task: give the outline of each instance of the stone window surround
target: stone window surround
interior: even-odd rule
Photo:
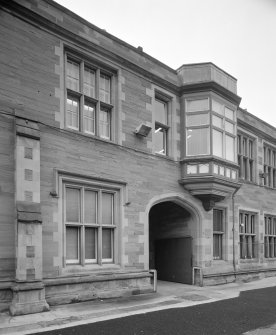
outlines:
[[[57,216],[59,252],[58,257],[59,259],[58,264],[60,268],[60,273],[65,275],[74,272],[80,273],[88,271],[104,271],[108,269],[117,270],[121,269],[121,243],[119,243],[121,238],[121,226],[120,222],[122,222],[124,215],[124,206],[130,205],[128,198],[128,190],[127,183],[123,180],[116,180],[103,178],[93,175],[83,175],[79,173],[60,169],[54,169],[53,174],[53,188],[50,194],[54,199],[57,199],[58,209]],[[65,234],[63,220],[63,199],[62,195],[63,185],[66,182],[96,187],[101,187],[118,192],[119,201],[118,199],[119,206],[118,211],[118,223],[115,241],[114,263],[103,263],[102,265],[96,264],[87,264],[83,266],[79,264],[67,266],[65,258],[65,247],[64,238]]]
[[[77,51],[70,47],[64,46],[64,58],[63,65],[64,69],[62,74],[63,78],[61,87],[64,87],[64,101],[62,110],[63,120],[60,125],[73,132],[77,132],[90,137],[96,137],[102,140],[115,142],[118,138],[117,130],[118,126],[117,114],[118,96],[118,83],[119,69],[110,65],[108,61],[106,63],[101,60],[97,60],[97,58]],[[98,99],[87,97],[83,94],[83,91],[77,92],[71,90],[66,87],[66,68],[67,58],[82,64],[81,67],[87,66],[97,72],[110,76],[111,80],[111,99],[110,103],[101,102],[97,96]],[[74,98],[79,99],[79,129],[75,130],[67,126],[66,127],[67,101],[67,95]],[[84,131],[82,119],[83,119],[83,111],[84,99],[87,99],[88,102],[96,106],[95,111],[96,109],[95,135]],[[110,117],[111,121],[110,130],[110,139],[99,136],[99,110],[102,109],[110,111]]]

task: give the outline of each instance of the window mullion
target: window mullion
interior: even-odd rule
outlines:
[[[98,225],[99,223],[98,230],[98,244],[97,242],[98,248],[98,264],[101,265],[102,265],[102,193],[103,192],[99,191],[98,198],[99,199],[98,204]]]

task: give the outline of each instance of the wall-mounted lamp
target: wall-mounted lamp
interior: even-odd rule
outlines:
[[[143,124],[141,124],[135,129],[134,133],[137,135],[143,136],[144,137],[148,136],[148,135],[150,132],[152,128],[150,128],[152,127],[147,125],[142,123]]]

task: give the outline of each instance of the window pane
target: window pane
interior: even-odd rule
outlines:
[[[209,154],[210,150],[209,139],[209,128],[203,128],[199,129],[187,129],[187,155],[192,155]]]
[[[196,174],[197,172],[197,165],[193,164],[193,165],[188,164],[190,165],[187,165],[187,174]]]
[[[100,77],[100,100],[106,103],[110,103],[110,95],[111,85],[111,81],[110,77],[103,74],[101,74]]]
[[[167,124],[167,103],[163,101],[156,99],[155,100],[155,121],[159,122],[163,124]]]
[[[73,61],[69,60],[67,61],[66,74],[66,82],[67,88],[68,88],[75,91],[79,91],[79,64]]]
[[[235,146],[235,141],[233,137],[227,135],[225,136],[226,142],[226,153],[225,157],[226,159],[231,161],[235,161],[235,154],[234,156],[235,151],[234,144]]]
[[[102,258],[105,259],[110,259],[110,261],[113,257],[113,252],[112,248],[113,240],[113,234],[111,229],[102,229]]]
[[[221,259],[222,257],[222,235],[220,234],[214,234],[213,237],[213,258],[216,259]]]
[[[78,99],[72,97],[68,97],[67,100],[67,106],[66,121],[67,127],[77,130],[79,129],[79,103]]]
[[[209,113],[201,113],[203,114],[190,115],[192,114],[187,115],[186,122],[187,124],[185,125],[190,126],[198,126],[205,125],[209,124]]]
[[[66,221],[69,222],[80,222],[80,191],[79,189],[66,187]]]
[[[234,121],[234,111],[230,109],[227,107],[225,107],[225,117],[226,117]]]
[[[96,259],[97,244],[96,241],[97,241],[96,236],[97,236],[95,228],[85,228],[85,259],[94,260]]]
[[[85,68],[84,71],[84,85],[83,90],[84,88],[84,94],[86,95],[94,98],[95,96],[95,72],[92,70],[88,68]]]
[[[86,103],[84,106],[83,117],[83,124],[84,132],[92,134],[95,134],[95,109],[94,105]]]
[[[220,127],[218,128],[223,128],[223,119],[219,117],[215,116],[217,115],[212,115],[212,122],[213,126]]]
[[[105,225],[112,225],[113,223],[113,194],[103,192],[102,195],[102,224]]]
[[[202,111],[209,110],[209,102],[208,98],[204,98],[206,99],[191,100],[187,100],[187,112],[191,112]]]
[[[220,157],[223,157],[223,133],[214,129],[213,130],[213,155]]]
[[[216,174],[220,173],[219,172],[219,166],[216,164],[214,164],[213,167],[213,172]]]
[[[222,232],[223,230],[223,211],[221,210],[213,209],[213,231]]]
[[[100,137],[107,139],[110,139],[111,135],[111,118],[110,111],[107,109],[100,108],[99,121],[99,133]]]
[[[66,229],[66,259],[70,261],[70,260],[77,261],[79,260],[79,228],[75,227],[71,227],[67,226]]]
[[[154,141],[154,152],[160,154],[166,154],[166,129],[163,128],[157,125],[155,126]]]
[[[84,222],[87,223],[97,223],[97,193],[93,191],[87,190],[85,191],[84,208]]]
[[[228,168],[226,168],[226,177],[230,178],[231,176],[231,170]]]
[[[230,133],[234,134],[234,124],[231,123],[227,121],[225,121],[225,131],[229,132]]]
[[[223,105],[220,103],[214,100],[212,100],[212,110],[217,113],[222,115],[224,114],[223,111]]]
[[[209,171],[209,164],[199,164],[199,173],[208,173]]]

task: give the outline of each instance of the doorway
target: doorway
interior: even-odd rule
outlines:
[[[150,211],[149,216],[149,262],[150,268],[157,270],[157,278],[161,280],[188,284],[192,284],[192,240],[192,226],[193,220],[190,212],[181,206],[171,201],[166,201],[153,206]]]

